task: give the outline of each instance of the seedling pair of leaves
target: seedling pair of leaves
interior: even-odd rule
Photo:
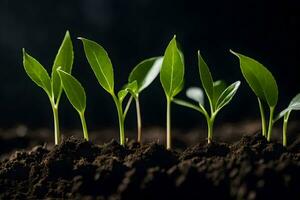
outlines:
[[[23,65],[26,72],[33,82],[34,82],[45,91],[50,101],[53,113],[54,123],[54,127],[55,143],[56,145],[60,143],[61,137],[59,125],[59,119],[58,112],[59,104],[63,89],[63,85],[67,95],[70,101],[80,114],[82,121],[84,121],[85,97],[84,90],[79,90],[83,88],[77,84],[79,82],[70,75],[72,70],[74,54],[73,51],[73,47],[69,32],[67,31],[61,45],[55,58],[52,68],[51,78],[47,71],[36,59],[31,56],[23,49]],[[88,134],[86,130],[86,126],[84,122],[84,136],[88,141]],[[75,93],[81,93],[78,97]]]
[[[208,99],[210,111],[206,110],[204,104],[204,95],[202,89],[196,87],[192,87],[186,90],[186,94],[189,98],[197,102],[198,105],[188,102],[184,100],[177,99],[173,99],[174,102],[179,105],[193,109],[200,112],[204,115],[207,122],[208,130],[208,143],[212,142],[213,136],[213,125],[216,117],[220,110],[230,102],[236,93],[240,85],[240,81],[237,81],[227,87],[225,83],[219,80],[214,82],[210,71],[207,65],[198,50],[198,64],[200,79],[206,95]]]
[[[275,79],[270,71],[263,65],[257,61],[251,58],[241,54],[231,51],[235,55],[239,58],[241,71],[248,84],[257,97],[261,116],[262,130],[262,135],[266,137],[269,142],[272,134],[272,128],[274,124],[278,120],[283,117],[284,118],[283,123],[283,145],[286,146],[287,144],[286,134],[287,130],[287,126],[289,118],[291,111],[296,110],[300,110],[300,93],[293,98],[288,107],[278,114],[276,118],[274,118],[274,111],[278,101],[278,87]],[[265,102],[269,108],[269,117],[268,130],[267,125],[265,117],[264,104]]]
[[[125,145],[125,141],[124,124],[127,113],[133,98],[135,99],[136,105],[137,118],[138,130],[138,142],[141,142],[141,117],[139,99],[139,94],[146,88],[151,84],[158,74],[160,70],[161,66],[161,58],[151,58],[143,61],[136,66],[131,73],[128,79],[128,83],[116,94],[114,84],[114,76],[113,67],[110,59],[105,49],[100,45],[93,41],[83,38],[79,38],[83,43],[85,54],[88,61],[99,83],[105,91],[106,90],[112,97],[114,102],[117,109],[119,123],[120,141],[120,145]],[[131,96],[123,110],[123,101],[129,93]]]

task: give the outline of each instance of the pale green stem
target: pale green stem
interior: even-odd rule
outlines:
[[[207,140],[209,145],[212,141],[213,137],[213,127],[215,118],[215,114],[212,114],[212,115],[210,118],[208,114],[205,115],[206,117],[208,132],[208,136]]]
[[[138,136],[137,140],[141,145],[142,141],[142,125],[141,116],[140,105],[138,97],[136,98],[135,99],[136,106],[137,122],[137,130]]]
[[[273,124],[273,118],[275,107],[270,107],[269,120],[268,129],[267,140],[270,141],[271,139]]]
[[[286,148],[287,144],[287,129],[288,121],[290,113],[289,111],[288,114],[287,112],[284,116],[283,127],[283,133],[282,137],[283,141],[283,146],[285,146]]]
[[[61,138],[59,126],[59,122],[58,109],[58,105],[55,105],[50,99],[53,113],[54,128],[55,144],[56,145],[60,144]]]
[[[117,108],[118,117],[119,125],[120,142],[120,144],[124,146],[125,145],[125,141],[124,126],[124,118],[122,105],[118,98],[113,94],[112,95],[113,99]]]
[[[261,100],[258,98],[257,98],[258,100],[260,112],[261,117],[262,131],[262,135],[265,137],[267,137],[266,125],[266,121],[263,107]]]
[[[89,141],[88,131],[85,118],[84,113],[85,112],[79,112],[80,117],[83,131],[84,137],[85,140]]]
[[[167,130],[167,139],[166,137],[167,143],[167,149],[171,149],[171,100],[168,96],[167,99],[167,109],[166,113],[167,123],[166,132]]]
[[[133,96],[131,95],[127,103],[123,114],[124,118],[125,118],[130,107],[131,103],[133,99]]]

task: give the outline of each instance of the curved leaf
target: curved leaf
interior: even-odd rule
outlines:
[[[121,103],[122,103],[124,99],[128,93],[129,92],[125,89],[123,89],[119,91],[118,94],[118,98]]]
[[[73,106],[79,113],[83,113],[85,111],[86,105],[86,95],[84,89],[78,80],[68,73],[63,71],[58,68],[57,71],[60,77],[64,91],[65,91],[66,95],[70,102]]]
[[[25,70],[27,74],[33,82],[35,82],[39,87],[43,88],[49,97],[51,97],[52,96],[51,91],[51,83],[50,78],[47,72],[43,66],[34,58],[30,56],[30,55],[26,53],[25,49],[23,49],[23,65]]]
[[[238,89],[240,85],[240,81],[237,81],[227,87],[222,93],[219,98],[216,105],[217,105],[217,110],[220,110],[221,109],[230,102]]]
[[[205,114],[206,112],[202,105],[200,103],[199,106],[197,106],[193,104],[186,101],[177,99],[173,99],[173,102],[179,105],[190,108],[197,111],[202,112],[200,113]]]
[[[270,71],[260,63],[257,61],[251,58],[238,53],[234,52],[230,50],[231,52],[232,53],[238,57],[240,61],[240,67],[243,75],[249,85],[255,94],[261,99],[265,100],[270,107],[275,107],[277,103],[278,99],[278,88],[276,82],[276,81]]]
[[[203,106],[204,106],[204,95],[203,90],[197,87],[191,87],[187,89],[186,94],[187,97],[197,102]]]
[[[222,93],[226,88],[227,87],[225,82],[221,80],[217,80],[219,81],[215,81],[213,84],[213,100],[212,98],[213,107],[216,108],[217,101]]]
[[[53,93],[54,97],[58,100],[59,100],[62,90],[61,82],[58,74],[56,70],[57,70],[58,67],[61,67],[61,70],[71,74],[72,67],[73,63],[74,54],[73,51],[73,47],[69,32],[67,31],[64,38],[62,43],[55,58],[52,70],[51,80]]]
[[[300,94],[297,94],[291,101],[288,107],[279,113],[277,117],[276,117],[274,121],[276,121],[283,117],[285,114],[294,110],[300,110]]]
[[[202,84],[203,87],[209,99],[212,101],[213,97],[213,80],[209,69],[207,65],[202,57],[200,53],[200,51],[198,51],[198,64],[200,77]]]
[[[124,86],[123,88],[136,98],[136,96],[137,98],[139,94],[138,91],[139,93],[138,88],[138,84],[136,80],[134,81],[129,83]]]
[[[105,90],[111,94],[115,93],[114,92],[114,76],[112,64],[110,59],[107,53],[103,47],[95,42],[87,39],[81,38],[77,38],[79,39],[83,42],[84,50],[88,61],[99,83]]]
[[[174,36],[172,40],[170,42],[165,52],[161,70],[160,75],[160,80],[164,90],[166,94],[169,98],[173,98],[182,89],[184,76],[184,64],[181,56],[176,44],[176,37]]]
[[[138,92],[140,92],[150,85],[152,83],[159,73],[162,65],[163,57],[153,57],[155,58],[150,58],[145,60],[141,62],[136,66],[134,68],[130,74],[128,80],[130,82],[137,81],[138,85]]]

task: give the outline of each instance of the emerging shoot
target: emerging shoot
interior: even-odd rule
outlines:
[[[59,68],[58,67],[57,71],[61,80],[62,85],[68,99],[72,105],[77,111],[80,117],[83,130],[84,138],[84,139],[88,141],[89,140],[87,127],[85,118],[86,100],[86,95],[84,89],[78,80],[76,80],[73,76],[68,73],[63,71]]]
[[[213,127],[215,118],[220,110],[231,101],[240,85],[240,81],[237,81],[227,87],[223,81],[218,81],[214,82],[209,69],[207,65],[198,50],[198,64],[201,82],[205,92],[208,99],[209,104],[210,112],[205,109],[204,104],[204,98],[203,91],[197,87],[193,87],[189,88],[186,92],[187,97],[197,102],[198,105],[193,104],[183,100],[173,99],[176,104],[190,108],[200,112],[204,115],[207,122],[208,132],[208,138],[207,136],[208,143],[211,143],[213,136]]]
[[[59,66],[64,72],[71,73],[73,62],[73,49],[72,42],[68,30],[65,35],[64,39],[60,47],[56,56],[53,64],[51,78],[45,68],[34,58],[32,57],[23,49],[23,65],[26,72],[33,82],[34,82],[45,91],[50,101],[53,113],[54,125],[55,145],[59,145],[61,138],[59,126],[59,121],[58,110],[60,98],[61,98],[62,90],[61,82],[56,70]]]
[[[178,48],[177,49],[176,36],[174,36],[172,40],[170,42],[165,51],[161,70],[160,75],[160,80],[165,93],[167,103],[166,120],[167,125],[166,129],[167,135],[166,139],[167,141],[167,149],[171,149],[171,103],[176,95],[182,90],[184,81],[184,63],[182,54]]]

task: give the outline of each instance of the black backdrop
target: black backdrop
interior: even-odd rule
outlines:
[[[83,36],[98,42],[106,48],[112,60],[115,70],[116,87],[121,87],[133,66],[142,59],[153,56],[162,55],[165,47],[175,33],[186,57],[186,87],[193,85],[200,85],[196,62],[196,52],[199,48],[205,57],[215,79],[224,79],[229,82],[241,79],[243,84],[235,99],[222,113],[219,117],[219,121],[228,121],[258,117],[257,102],[241,76],[237,59],[228,52],[230,48],[259,60],[269,68],[277,79],[280,91],[279,103],[278,108],[283,108],[296,93],[300,92],[300,82],[298,73],[300,53],[300,13],[300,7],[296,0],[242,1],[229,0],[223,1],[218,0],[202,1],[172,0],[74,0],[70,1],[54,0],[35,1],[31,0],[22,1],[16,0],[0,0],[0,127],[8,127],[22,123],[35,127],[52,126],[52,116],[50,106],[47,98],[43,91],[31,82],[23,70],[21,48],[25,47],[29,53],[39,60],[49,71],[55,55],[66,30],[70,30],[74,45],[75,55],[73,74],[81,81],[87,92],[87,124],[94,128],[106,126],[112,126],[117,123],[117,115],[111,98],[98,84],[92,72],[85,59],[81,44],[75,37]],[[154,84],[141,95],[143,117],[145,125],[163,125],[165,118],[165,97],[157,79]],[[173,126],[184,127],[196,126],[204,121],[200,114],[173,105]],[[60,109],[60,116],[63,126],[70,128],[80,126],[77,114],[63,97]],[[135,119],[134,111],[130,114],[127,125],[133,128]]]

